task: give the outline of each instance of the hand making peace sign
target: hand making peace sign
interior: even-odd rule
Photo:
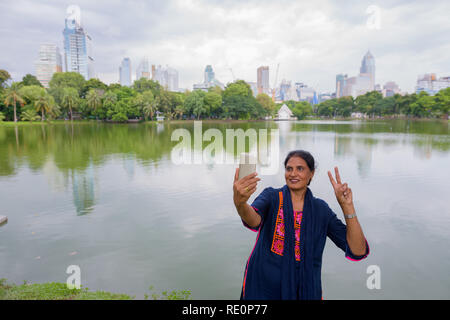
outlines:
[[[336,197],[337,200],[341,206],[345,206],[352,205],[353,203],[352,190],[348,187],[347,183],[343,183],[341,182],[341,178],[337,167],[335,167],[336,182],[334,179],[330,171],[328,171],[328,175],[331,183],[333,187]]]

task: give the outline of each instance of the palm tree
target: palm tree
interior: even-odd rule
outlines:
[[[114,92],[110,91],[107,91],[103,96],[103,104],[106,105],[111,105],[116,103],[117,101],[117,96]]]
[[[45,117],[45,112],[50,112],[51,108],[52,108],[53,104],[48,94],[44,94],[40,96],[39,97],[34,103],[35,108],[37,112],[41,112],[41,121],[43,121]]]
[[[24,99],[19,95],[18,90],[20,89],[20,85],[17,83],[13,83],[11,87],[7,89],[6,96],[4,103],[7,106],[13,106],[14,110],[14,122],[17,122],[16,104],[18,103],[22,106],[25,104]]]
[[[90,89],[87,94],[86,97],[87,103],[89,107],[95,111],[97,111],[98,108],[101,107],[102,101],[101,96],[98,91],[99,90],[94,89]]]
[[[180,118],[178,119],[182,119],[183,113],[184,113],[184,109],[183,105],[177,105],[175,109],[175,115],[176,115]]]
[[[73,115],[72,117],[73,110],[76,106],[78,102],[79,95],[77,90],[73,88],[69,87],[68,88],[64,88],[62,101],[62,105],[66,108],[68,109],[71,122],[73,119]]]
[[[21,120],[24,121],[29,121],[31,122],[39,119],[40,118],[39,115],[37,115],[36,111],[32,109],[31,109],[24,111],[21,115]]]

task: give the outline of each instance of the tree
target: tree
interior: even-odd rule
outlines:
[[[6,96],[4,103],[7,106],[13,106],[14,110],[14,122],[17,122],[17,113],[16,106],[18,102],[22,107],[24,105],[24,101],[22,97],[19,95],[20,85],[17,83],[13,83],[11,87],[7,89]]]
[[[33,75],[29,74],[26,74],[22,79],[22,85],[27,86],[35,85],[36,86],[43,87],[43,86],[39,80]]]
[[[1,111],[0,113],[0,122],[4,121],[5,117],[5,116]]]
[[[440,90],[434,97],[433,114],[434,116],[448,118],[448,114],[450,106],[450,87],[448,87],[448,88]]]
[[[34,104],[37,112],[41,112],[41,120],[42,122],[45,118],[45,112],[50,112],[50,111],[54,105],[54,98],[50,95],[46,93],[45,93],[39,97],[35,102]]]
[[[224,99],[231,96],[240,96],[245,97],[252,96],[252,91],[250,85],[249,85],[243,80],[238,80],[234,82],[229,84],[228,84],[224,91],[223,95]]]
[[[202,114],[206,113],[207,110],[204,103],[204,98],[206,94],[206,93],[200,90],[194,90],[193,92],[188,95],[184,102],[185,108],[188,112],[194,115],[199,119]]]
[[[149,90],[152,91],[153,95],[155,96],[159,95],[159,93],[162,88],[162,86],[157,81],[147,79],[143,77],[138,80],[134,81],[133,85],[133,89],[140,93],[142,93]]]
[[[6,70],[0,69],[0,88],[3,88],[8,80],[12,78],[11,77],[9,73]]]
[[[262,107],[267,115],[275,115],[276,111],[275,112],[276,107],[274,102],[271,97],[264,93],[261,93],[256,96],[256,99],[258,102]]]
[[[179,117],[179,119],[182,119],[184,112],[185,114],[185,109],[184,105],[178,105],[177,107],[176,105],[175,111],[175,115]]]
[[[427,117],[431,116],[431,112],[434,98],[424,91],[423,91],[418,94],[417,99],[414,103],[412,103],[410,107],[412,115],[416,116],[417,117]]]
[[[296,102],[294,108],[291,109],[294,115],[295,116],[300,120],[304,119],[306,116],[311,115],[313,111],[312,107],[310,103],[306,101]]]
[[[356,109],[360,112],[364,113],[365,114],[371,114],[375,105],[377,101],[383,99],[382,95],[380,92],[376,91],[371,91],[357,97],[355,101]]]
[[[85,98],[87,97],[88,92],[92,89],[97,89],[98,94],[101,95],[108,89],[108,86],[104,83],[98,79],[94,78],[92,78],[82,84],[81,94],[80,92],[80,97]]]
[[[332,117],[334,114],[334,110],[333,106],[335,102],[335,99],[332,99],[321,102],[318,106],[317,111],[317,112],[319,116]]]
[[[101,95],[99,92],[99,89],[90,89],[87,94],[86,96],[86,100],[88,107],[96,113],[99,108],[100,108],[102,104],[102,100]]]
[[[30,121],[30,122],[39,120],[40,118],[40,117],[36,112],[34,109],[29,109],[25,111],[21,114],[21,120],[24,121]]]
[[[55,100],[58,105],[62,105],[63,97],[65,93],[65,88],[72,88],[76,90],[79,97],[82,93],[83,87],[86,81],[82,75],[76,72],[57,72],[53,74],[52,78],[49,83],[49,88],[48,92],[53,96]]]
[[[221,111],[222,101],[222,96],[215,91],[210,91],[205,94],[204,98],[204,102],[206,106],[210,113],[210,116],[216,116],[216,117],[220,115],[222,110]]]
[[[78,92],[75,88],[71,87],[65,87],[63,91],[62,104],[63,108],[64,106],[68,112],[71,122],[73,119],[73,111],[77,106],[79,98]]]
[[[82,75],[76,72],[57,72],[53,74],[52,78],[49,83],[50,90],[51,89],[59,87],[67,88],[68,87],[76,89],[78,93],[78,95],[81,95],[82,91],[83,88],[86,82],[86,81]]]
[[[151,91],[145,91],[142,95],[142,111],[146,120],[150,117],[150,120],[153,120],[153,116],[156,111],[156,102],[154,97]]]
[[[28,86],[23,86],[19,89],[19,93],[22,97],[24,100],[26,105],[34,106],[35,101],[39,99],[42,95],[46,94],[46,90],[41,86],[34,85],[30,85]]]

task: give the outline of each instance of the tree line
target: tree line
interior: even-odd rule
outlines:
[[[276,112],[276,105],[268,95],[262,94],[254,97],[250,86],[244,80],[238,80],[227,85],[224,90],[217,86],[210,89],[206,92],[199,90],[180,92],[171,92],[155,81],[144,78],[135,81],[131,87],[123,86],[116,83],[108,85],[97,79],[85,80],[82,75],[75,72],[62,72],[54,73],[47,90],[33,75],[26,75],[21,82],[17,82],[7,85],[10,76],[8,72],[0,69],[0,113],[2,120],[15,121],[21,120],[26,121],[61,119],[93,119],[117,122],[125,122],[132,119],[143,120],[154,120],[157,114],[164,115],[165,119],[262,119],[267,116],[274,116]]]
[[[154,120],[158,114],[164,115],[165,119],[239,119],[244,120],[274,117],[282,104],[275,104],[267,94],[258,94],[255,98],[249,84],[242,80],[238,80],[227,85],[224,90],[217,86],[211,88],[206,92],[199,90],[172,93],[155,81],[144,78],[135,81],[130,88],[116,83],[108,85],[97,79],[85,80],[82,75],[74,72],[59,72],[54,74],[47,89],[32,75],[28,74],[19,82],[8,84],[11,77],[6,70],[0,70],[0,121],[39,121],[58,119],[93,119],[117,122],[125,122],[133,119],[140,120]],[[326,117],[350,117],[355,111],[370,117],[381,117],[401,115],[425,118],[436,118],[447,117],[450,104],[450,87],[431,96],[424,92],[386,97],[376,91],[369,92],[354,99],[350,96],[326,100],[314,106],[305,101],[288,101],[284,102],[299,120],[309,116]]]
[[[422,118],[447,118],[450,105],[450,87],[442,90],[433,96],[423,91],[418,94],[415,93],[402,95],[398,94],[388,97],[383,97],[381,93],[377,91],[372,91],[354,98],[350,96],[327,100],[317,105],[314,112],[321,117],[350,117],[352,113],[360,113],[369,117],[379,117],[402,116]]]

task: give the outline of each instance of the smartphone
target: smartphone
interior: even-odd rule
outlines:
[[[238,179],[240,179],[246,176],[255,172],[256,172],[256,158],[253,156],[247,153],[241,153],[240,158],[239,172],[239,176]]]

